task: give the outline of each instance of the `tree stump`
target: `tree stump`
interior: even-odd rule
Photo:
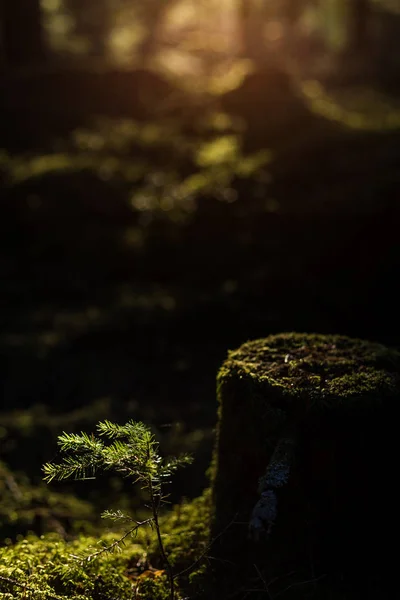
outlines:
[[[330,589],[380,591],[390,579],[391,536],[395,536],[397,520],[395,503],[396,431],[395,411],[400,395],[400,354],[379,344],[335,335],[285,333],[246,343],[237,350],[230,352],[218,375],[219,418],[212,476],[214,516],[212,526],[213,554],[218,560],[214,564],[223,565],[225,583],[230,578],[235,589],[244,584],[243,590],[260,588],[274,597],[273,591],[279,590],[279,597],[307,597],[289,595],[311,581],[312,586],[329,584]]]

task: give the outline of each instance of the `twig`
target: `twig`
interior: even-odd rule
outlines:
[[[291,576],[300,571],[297,570],[293,570],[288,573],[287,574],[274,577],[268,582],[268,586],[270,586],[277,581]]]
[[[96,558],[100,555],[106,552],[110,552],[127,538],[131,534],[138,530],[142,526],[147,524],[153,522],[153,518],[150,518],[143,521],[136,521],[135,527],[133,527],[119,539],[114,542],[109,546],[107,546],[98,551],[91,554],[85,557],[70,554],[71,557],[76,559],[82,562],[90,561],[94,558]]]
[[[299,582],[295,582],[286,587],[285,589],[278,592],[274,595],[275,598],[283,594],[293,587],[310,584],[311,583],[315,584],[327,575],[324,574],[315,579],[312,579],[304,581]]]
[[[269,599],[272,600],[272,597],[269,591],[269,587],[267,583],[260,570],[256,564],[254,564],[254,566],[256,570],[259,577],[263,583],[267,594]]]
[[[150,499],[153,516],[152,520],[154,524],[156,531],[159,549],[166,569],[169,583],[170,587],[170,600],[174,600],[175,593],[174,578],[171,565],[165,551],[161,535],[159,523],[158,518],[158,507],[159,505],[155,498],[153,484],[152,479],[150,476],[148,482],[149,483]]]

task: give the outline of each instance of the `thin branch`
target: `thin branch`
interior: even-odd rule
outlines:
[[[293,583],[288,586],[283,590],[280,591],[275,594],[274,595],[275,598],[285,593],[290,589],[299,586],[306,585],[311,583],[315,585],[317,582],[326,576],[325,573],[317,578],[304,581],[296,582]]]
[[[96,558],[102,554],[106,552],[112,552],[114,548],[118,546],[131,534],[138,530],[142,526],[153,522],[153,518],[150,518],[143,521],[137,521],[134,527],[129,530],[119,539],[115,541],[109,546],[107,546],[98,551],[91,554],[83,558],[80,556],[70,554],[71,557],[76,559],[82,562],[90,561],[94,558]]]
[[[150,495],[150,499],[153,515],[153,521],[155,526],[157,537],[159,549],[167,572],[170,588],[170,600],[174,600],[175,592],[174,577],[171,565],[165,551],[161,535],[158,518],[158,514],[159,502],[155,498],[152,478],[150,474],[148,479],[148,483]],[[148,446],[148,454],[150,450]]]
[[[263,583],[267,594],[269,599],[272,600],[272,597],[269,591],[269,587],[267,583],[260,570],[256,564],[254,564],[254,566],[256,570],[259,577]]]
[[[281,579],[283,579],[291,576],[299,572],[298,570],[293,570],[283,575],[277,576],[269,580],[268,585],[269,586],[270,586],[274,583],[275,583]]]

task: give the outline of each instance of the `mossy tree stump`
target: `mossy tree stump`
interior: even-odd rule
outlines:
[[[287,333],[249,342],[229,354],[218,375],[219,418],[213,476],[214,518],[212,528],[213,537],[219,536],[215,543],[214,553],[225,570],[232,565],[231,578],[241,572],[245,577],[254,576],[263,590],[270,580],[281,581],[283,587],[288,586],[287,574],[294,573],[294,580],[321,580],[350,589],[379,588],[387,580],[392,549],[387,540],[393,530],[396,457],[395,413],[400,395],[400,354],[381,345],[343,336]]]

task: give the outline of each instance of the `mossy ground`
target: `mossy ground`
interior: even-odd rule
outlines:
[[[104,553],[90,561],[78,559],[101,549],[103,544],[109,545],[118,538],[118,532],[103,534],[98,537],[82,535],[71,541],[67,541],[57,534],[49,534],[38,537],[33,535],[0,549],[0,600],[23,599],[56,600],[66,598],[73,600],[130,600],[134,598],[145,600],[165,600],[170,597],[168,583],[159,555],[154,532],[149,529],[139,529],[137,538],[128,539],[118,552]],[[177,578],[178,598],[182,597],[183,591],[192,585],[196,587],[195,580],[204,563],[209,536],[209,496],[207,492],[201,497],[176,507],[161,519],[161,527],[167,552]]]

